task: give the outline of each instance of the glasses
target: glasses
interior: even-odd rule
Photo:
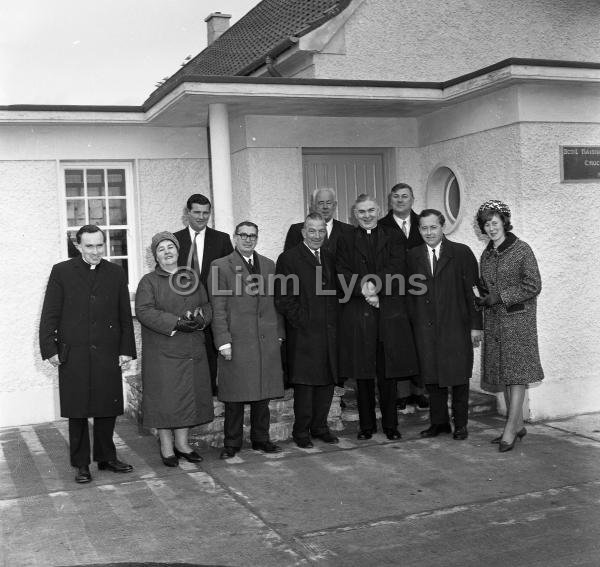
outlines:
[[[257,240],[257,234],[237,233],[235,234],[240,237],[243,241],[248,241],[253,242]]]

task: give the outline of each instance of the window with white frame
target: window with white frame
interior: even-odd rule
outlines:
[[[61,171],[64,184],[65,219],[67,236],[68,256],[79,254],[73,245],[77,242],[75,236],[79,228],[87,224],[98,225],[106,234],[106,259],[122,266],[128,277],[128,281],[133,285],[137,284],[136,264],[134,260],[135,252],[133,222],[132,169],[130,163],[61,163]]]

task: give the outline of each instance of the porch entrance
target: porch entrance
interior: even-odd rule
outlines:
[[[352,222],[351,208],[357,196],[362,193],[367,193],[374,196],[381,208],[381,215],[385,214],[387,210],[384,170],[384,151],[323,149],[314,150],[303,149],[303,182],[306,211],[310,200],[310,195],[314,189],[328,187],[335,189],[338,200],[336,219],[345,222]]]

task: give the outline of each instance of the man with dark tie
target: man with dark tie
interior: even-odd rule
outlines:
[[[126,274],[121,267],[102,258],[105,252],[105,234],[95,225],[85,225],[77,231],[76,240],[80,255],[55,265],[50,274],[41,315],[39,333],[41,356],[58,369],[61,416],[69,418],[69,445],[71,465],[77,468],[76,483],[86,483],[92,480],[89,468],[90,458],[90,442],[88,418],[93,417],[93,458],[100,470],[108,470],[119,473],[126,473],[133,470],[132,466],[117,459],[113,436],[116,416],[123,414],[122,370],[136,355],[136,351]]]
[[[479,346],[483,335],[481,313],[475,309],[473,286],[478,282],[478,267],[476,258],[468,246],[448,240],[443,233],[445,219],[442,213],[433,209],[426,209],[419,214],[419,227],[425,243],[410,250],[408,254],[408,267],[410,276],[419,275],[425,278],[426,293],[409,293],[409,308],[420,364],[420,375],[430,396],[430,427],[420,433],[422,437],[431,437],[452,432],[448,410],[448,395],[450,389],[452,396],[452,414],[454,422],[454,439],[463,440],[467,438],[469,384],[473,363],[473,347]]]
[[[337,242],[341,235],[353,229],[352,225],[333,219],[337,206],[336,194],[332,188],[321,188],[313,191],[311,195],[310,206],[309,205],[310,212],[315,212],[321,215],[325,221],[327,233],[325,240],[322,246],[329,251],[335,256],[337,246]],[[284,252],[300,243],[303,242],[302,230],[304,229],[304,222],[300,222],[291,225],[288,231],[284,246]]]
[[[330,252],[322,247],[326,234],[325,221],[319,213],[310,213],[306,218],[302,231],[303,241],[281,254],[278,259],[276,267],[275,303],[278,310],[286,319],[286,339],[289,379],[294,388],[294,415],[293,438],[300,448],[309,448],[313,446],[311,438],[332,444],[338,443],[338,438],[330,432],[327,419],[333,396],[335,380],[337,376],[337,345],[338,301],[336,289],[334,260]]]
[[[212,208],[210,200],[202,194],[193,194],[186,202],[188,227],[174,233],[180,245],[178,262],[178,266],[187,266],[192,269],[199,278],[200,282],[207,288],[207,281],[212,261],[230,254],[233,250],[230,238],[226,233],[215,230],[207,226],[212,212]],[[206,327],[205,332],[205,343],[210,371],[213,394],[216,393],[217,356],[210,327]],[[190,281],[190,286],[195,282]]]
[[[388,196],[388,213],[378,221],[380,226],[389,226],[398,232],[406,251],[424,242],[419,229],[418,214],[412,209],[414,202],[414,193],[412,187],[405,183],[397,183],[392,187]],[[427,410],[429,403],[424,389],[420,384],[419,376],[414,376],[407,379],[398,381],[397,392],[397,406],[401,412],[408,413],[407,404],[413,405],[420,410]]]
[[[250,406],[250,437],[253,449],[271,454],[282,450],[270,440],[269,433],[270,420],[269,399],[282,397],[284,393],[280,347],[285,335],[283,318],[276,312],[273,295],[269,282],[275,271],[274,261],[255,252],[259,232],[256,223],[245,221],[236,226],[234,234],[235,250],[231,254],[212,262],[209,289],[213,311],[212,328],[215,344],[221,355],[218,360],[218,397],[224,404],[224,445],[220,459],[231,459],[241,450],[243,439],[244,406],[248,402]]]
[[[340,341],[340,375],[356,379],[359,422],[358,440],[370,439],[377,429],[375,413],[375,380],[378,388],[383,430],[389,440],[399,439],[396,405],[396,379],[419,374],[412,333],[407,313],[403,281],[406,275],[405,249],[396,230],[378,224],[379,206],[371,196],[362,194],[358,197],[354,207],[354,213],[359,225],[339,240],[337,251],[337,270],[343,289]]]

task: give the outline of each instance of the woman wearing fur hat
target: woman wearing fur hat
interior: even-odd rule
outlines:
[[[542,380],[544,376],[539,357],[536,316],[537,297],[541,290],[541,279],[536,259],[530,246],[512,233],[510,208],[499,200],[489,200],[478,209],[477,220],[481,232],[490,238],[490,242],[482,254],[480,264],[483,296],[476,301],[484,310],[483,382],[504,386],[504,393],[508,414],[503,433],[490,442],[499,444],[500,453],[513,449],[516,440],[524,438],[526,431],[523,422],[523,406],[527,385]]]
[[[157,264],[155,270],[142,278],[138,286],[136,296],[136,315],[142,326],[142,375],[143,389],[142,408],[144,426],[158,429],[161,457],[164,464],[173,467],[177,466],[179,457],[191,462],[200,462],[203,458],[190,447],[188,439],[189,428],[213,420],[213,404],[209,371],[202,330],[213,318],[206,290],[193,271],[177,265],[179,245],[177,238],[167,231],[156,234],[152,239],[151,249]]]

